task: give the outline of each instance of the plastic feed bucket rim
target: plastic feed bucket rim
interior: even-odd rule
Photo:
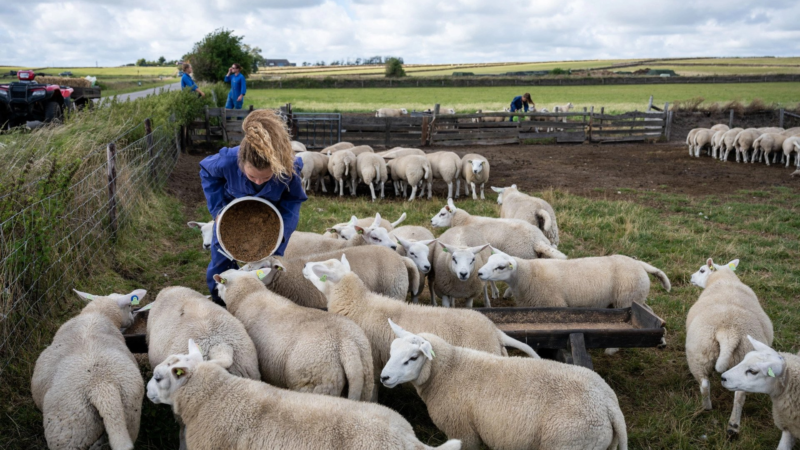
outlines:
[[[250,196],[246,197],[237,198],[230,202],[218,215],[217,220],[217,224],[221,223],[221,220],[227,210],[234,205],[240,202],[247,201],[257,201],[267,205],[273,210],[277,217],[280,225],[278,237],[274,246],[267,256],[271,256],[281,244],[284,234],[284,223],[282,217],[276,207],[270,202],[262,198]],[[225,253],[233,259],[233,255],[228,251],[224,244],[220,234],[220,226],[215,226],[217,239],[220,244],[220,246]],[[247,262],[255,262],[253,261],[244,261]]]

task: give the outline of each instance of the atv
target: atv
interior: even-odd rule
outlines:
[[[72,107],[72,102],[70,98],[74,90],[72,87],[35,83],[35,73],[30,70],[20,70],[17,74],[19,81],[8,84],[0,84],[0,129],[22,125],[29,121],[37,121],[46,122],[60,121],[63,117],[63,109]]]

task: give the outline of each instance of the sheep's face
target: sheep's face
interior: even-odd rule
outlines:
[[[398,241],[403,247],[407,257],[413,261],[420,272],[420,273],[425,274],[429,273],[431,269],[431,265],[429,261],[430,249],[429,245],[438,241],[436,239],[419,241],[409,241],[398,237]]]
[[[483,281],[507,281],[517,269],[517,265],[516,260],[507,254],[493,250],[496,252],[490,256],[487,263],[479,269],[478,274],[479,278]]]
[[[341,260],[332,259],[320,262],[310,262],[305,264],[302,272],[304,277],[310,281],[321,292],[326,295],[333,283],[338,283],[345,275],[351,271],[349,262],[343,253]]]
[[[703,266],[691,276],[691,282],[692,284],[702,288],[706,288],[708,279],[712,273],[722,268],[727,268],[735,272],[740,260],[736,259],[731,261],[727,264],[722,266],[714,264],[712,258],[709,258],[704,266]]]
[[[448,258],[448,266],[451,272],[461,281],[467,281],[470,277],[475,269],[476,255],[489,245],[469,248],[462,248],[446,245],[439,242],[442,250]]]
[[[506,188],[503,188],[491,187],[491,189],[498,194],[497,202],[499,206],[503,204],[503,196],[506,190],[512,190],[516,191],[517,189],[516,183],[511,186]]]
[[[351,216],[350,222],[343,224],[339,224],[325,230],[333,234],[331,237],[335,239],[339,239],[348,240],[352,239],[358,233],[356,227],[357,220],[356,216]]]
[[[191,221],[186,224],[191,228],[198,229],[201,231],[203,243],[203,250],[210,250],[212,245],[212,241],[214,226],[214,221],[206,222],[199,222]]]
[[[113,293],[106,296],[100,296],[78,291],[74,289],[72,290],[80,297],[86,300],[92,301],[102,299],[108,299],[116,303],[122,314],[121,328],[128,328],[133,324],[134,320],[132,308],[139,305],[141,301],[145,296],[147,291],[143,289],[138,289],[126,294],[121,294]]]
[[[196,368],[199,363],[203,361],[203,357],[199,347],[190,338],[189,343],[189,350],[188,354],[171,355],[155,368],[153,372],[153,376],[147,384],[147,396],[150,401],[156,404],[165,404],[172,405],[175,392],[184,385]]]
[[[401,114],[406,115],[408,114],[408,112],[406,108],[401,108],[400,110]]]
[[[372,227],[363,229],[363,236],[367,243],[373,245],[379,245],[395,250],[397,249],[397,245],[390,237],[386,228],[381,227],[371,228]]]
[[[450,199],[448,205],[444,207],[431,219],[431,223],[433,227],[447,227],[451,226],[452,219],[455,213],[456,208]]]
[[[265,285],[269,284],[272,278],[270,275],[273,271],[268,267],[249,270],[241,270],[231,269],[226,271],[221,274],[215,274],[213,277],[216,283],[217,293],[222,300],[227,302],[227,291],[233,287],[236,283],[245,278],[249,278],[262,281]]]
[[[279,272],[285,271],[285,267],[277,257],[268,257],[261,261],[249,263],[241,267],[240,270],[250,272],[255,272],[257,278],[261,280],[264,285],[269,286],[272,284]]]
[[[770,347],[748,336],[755,350],[748,353],[738,365],[723,373],[721,378],[723,387],[729,390],[768,394],[773,393],[777,380],[783,375],[786,363],[783,357]]]
[[[486,161],[482,160],[474,159],[476,160],[469,160],[465,161],[466,163],[471,165],[472,167],[472,172],[475,174],[479,174],[483,171]]]
[[[397,338],[391,343],[390,358],[381,373],[381,383],[388,388],[392,388],[400,384],[417,380],[426,362],[433,359],[434,353],[430,342],[423,338],[407,331],[395,324],[389,318],[389,322]]]

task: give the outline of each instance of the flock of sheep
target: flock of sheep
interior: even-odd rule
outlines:
[[[690,131],[686,141],[690,156],[700,157],[701,151],[705,150],[709,156],[726,162],[732,150],[735,152],[736,162],[753,163],[758,161],[770,166],[770,155],[773,164],[785,163],[785,167],[789,168],[793,154],[795,166],[800,170],[800,127],[785,129],[778,127],[748,128],[731,128],[723,124],[718,124],[708,128],[695,128]]]
[[[81,313],[64,324],[38,359],[32,381],[33,398],[43,413],[46,439],[50,448],[88,448],[107,436],[112,450],[131,449],[139,430],[145,384],[120,330],[144,326],[141,311],[149,310],[146,326],[149,362],[154,372],[145,389],[151,402],[170,405],[181,427],[181,440],[190,449],[250,448],[335,449],[430,449],[417,439],[410,424],[398,413],[377,403],[378,382],[390,389],[409,382],[426,405],[432,421],[451,439],[437,449],[515,448],[560,449],[628,449],[625,420],[613,390],[599,375],[583,367],[540,359],[531,347],[506,335],[484,315],[469,308],[480,295],[487,307],[500,295],[496,281],[509,285],[504,295],[520,306],[625,308],[636,302],[645,305],[653,274],[668,292],[671,286],[666,273],[648,264],[622,255],[570,259],[558,250],[559,234],[555,211],[547,202],[511,187],[497,188],[500,218],[475,216],[456,206],[452,198],[431,218],[430,226],[449,228],[436,239],[427,226],[403,225],[405,214],[392,223],[377,215],[333,225],[322,234],[298,231],[292,235],[283,258],[274,257],[214,276],[226,309],[186,287],[168,287],[140,310],[145,290],[99,296],[78,292],[89,302]],[[772,394],[776,425],[784,432],[780,448],[790,448],[800,431],[796,401],[800,356],[772,351],[773,327],[754,294],[734,273],[739,260],[720,267],[709,260],[692,277],[692,283],[705,289],[687,315],[686,357],[700,386],[704,408],[711,409],[709,385],[712,370],[722,373],[723,386],[737,392],[728,432],[738,434],[745,391]],[[203,230],[204,248],[210,247],[212,225],[191,223]],[[432,304],[422,306],[417,299],[427,281]],[[517,348],[528,357],[509,357],[505,347]],[[458,298],[466,308],[454,308]]]

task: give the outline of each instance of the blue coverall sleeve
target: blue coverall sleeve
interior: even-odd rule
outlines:
[[[191,87],[191,91],[195,91],[197,88],[197,86],[193,79],[187,74],[183,74],[181,83],[182,85],[182,89],[186,87]]]
[[[224,187],[226,183],[226,179],[223,172],[224,161],[220,153],[209,156],[200,162],[200,171],[201,183],[207,202],[208,209],[212,217],[216,218],[217,214],[224,208]]]
[[[231,75],[226,75],[224,79],[225,84],[226,83],[230,83],[231,81],[231,77],[232,79]]]
[[[246,93],[246,80],[243,75],[241,79],[241,90],[240,95],[245,95]]]
[[[274,254],[282,257],[292,234],[296,229],[299,221],[301,204],[308,199],[304,191],[300,174],[303,164],[301,159],[297,158],[294,165],[294,174],[288,184],[288,188],[284,190],[280,200],[276,205],[284,221],[284,240]]]

